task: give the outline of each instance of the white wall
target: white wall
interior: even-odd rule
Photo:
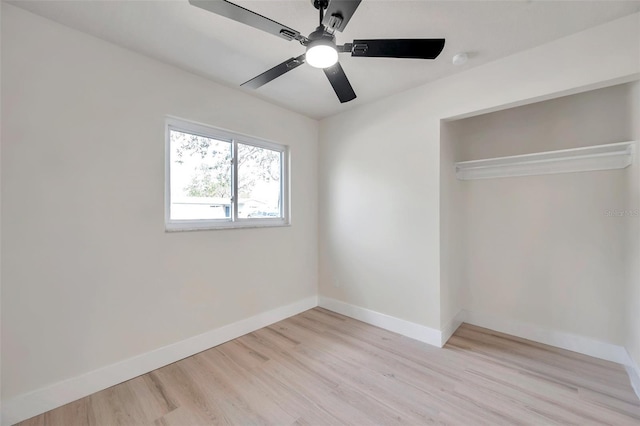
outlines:
[[[70,29],[2,3],[2,400],[187,338],[317,294],[317,122],[249,96]],[[173,233],[164,232],[164,115],[181,117],[287,144],[291,149],[292,227]]]
[[[454,210],[464,211],[452,228],[463,229],[462,241],[468,255],[454,259],[448,266],[464,275],[469,294],[467,309],[477,315],[495,317],[534,325],[544,329],[570,333],[618,345],[624,345],[626,324],[624,308],[627,288],[626,245],[629,221],[637,218],[606,216],[607,210],[629,210],[627,184],[631,168],[617,170],[467,181],[462,183],[464,200]],[[456,128],[452,149],[459,155],[453,161],[464,161],[628,141],[633,139],[633,122],[629,108],[630,84],[624,84],[448,123]],[[452,163],[443,163],[443,168],[453,173]]]
[[[437,329],[441,329],[440,216],[440,123],[442,119],[457,118],[529,103],[635,78],[640,70],[639,39],[640,15],[636,14],[470,70],[324,120],[321,124],[319,213],[320,225],[320,295],[335,299]]]
[[[629,286],[626,301],[626,313],[627,329],[625,345],[638,370],[636,372],[640,381],[640,217],[632,216],[627,219],[629,227],[627,235],[629,236],[625,259],[627,263],[629,272],[628,281]],[[628,192],[628,208],[633,211],[640,209],[640,149],[636,150],[635,164],[629,177]],[[635,140],[640,142],[640,82],[635,82],[630,89],[629,107]],[[640,387],[636,391],[640,394]]]
[[[424,304],[430,300],[438,304],[439,290],[438,281],[438,268],[431,264],[438,257],[438,252],[431,242],[438,237],[438,224],[432,221],[431,200],[425,194],[438,194],[438,171],[424,166],[424,159],[438,156],[438,147],[425,142],[418,132],[402,132],[412,124],[413,113],[394,103],[391,107],[379,104],[338,116],[323,123],[321,130],[320,179],[320,294],[362,307],[427,326],[438,325],[439,312],[431,310]],[[438,122],[426,122],[435,128],[424,130],[438,133]]]
[[[459,132],[461,127],[456,122],[442,122],[441,124],[440,139],[440,247],[441,298],[440,303],[441,313],[441,328],[449,328],[446,332],[450,333],[457,327],[457,323],[452,323],[461,310],[465,309],[468,305],[469,294],[466,275],[467,269],[463,267],[468,261],[469,252],[466,239],[467,232],[466,209],[466,187],[465,182],[456,179],[454,163],[462,157],[463,145],[457,142],[460,138]]]
[[[2,359],[1,324],[0,325],[0,402],[1,400],[1,392],[2,374],[1,367],[2,363]],[[2,139],[1,130],[0,131],[0,189],[2,188]],[[2,294],[2,244],[0,244],[0,299]],[[2,196],[2,191],[0,190],[0,243],[2,240],[2,204],[1,200]],[[0,130],[2,127],[2,104],[0,101]],[[2,316],[2,305],[0,300],[0,323]],[[2,7],[0,7],[0,27],[2,20]],[[0,30],[0,48],[2,45],[2,33]],[[2,78],[1,65],[1,57],[0,60],[0,82]],[[0,91],[1,93],[1,86]]]

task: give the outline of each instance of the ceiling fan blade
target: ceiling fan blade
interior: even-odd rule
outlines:
[[[349,102],[357,97],[350,83],[339,62],[334,65],[323,70],[327,77],[341,103]]]
[[[244,83],[240,86],[256,89],[282,75],[289,71],[290,71],[301,65],[305,62],[305,55],[303,54],[296,58],[291,58]]]
[[[301,36],[299,32],[270,19],[237,5],[225,0],[189,0],[190,4],[222,16],[264,31],[288,40],[296,39]]]
[[[434,59],[440,54],[444,47],[445,43],[445,39],[378,39],[374,40],[354,40],[351,50],[352,57],[378,57],[401,58],[426,59]]]
[[[327,8],[324,13],[322,24],[329,28],[342,32],[360,4],[361,0],[331,0]],[[341,19],[335,19],[336,16]]]

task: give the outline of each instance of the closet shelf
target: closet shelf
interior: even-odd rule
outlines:
[[[625,142],[530,154],[461,162],[455,163],[456,177],[460,180],[469,180],[562,173],[603,170],[623,169],[632,164],[635,141]]]

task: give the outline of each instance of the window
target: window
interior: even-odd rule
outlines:
[[[210,127],[168,117],[166,121],[166,153],[165,222],[167,230],[188,230],[288,225],[288,150],[286,146]]]

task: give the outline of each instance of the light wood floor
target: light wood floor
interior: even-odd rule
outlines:
[[[172,425],[249,424],[296,425],[443,424],[478,425],[526,424],[640,425],[640,402],[632,391],[625,370],[619,365],[468,325],[462,325],[442,350],[322,309],[316,308],[278,323],[28,420],[22,425]]]

